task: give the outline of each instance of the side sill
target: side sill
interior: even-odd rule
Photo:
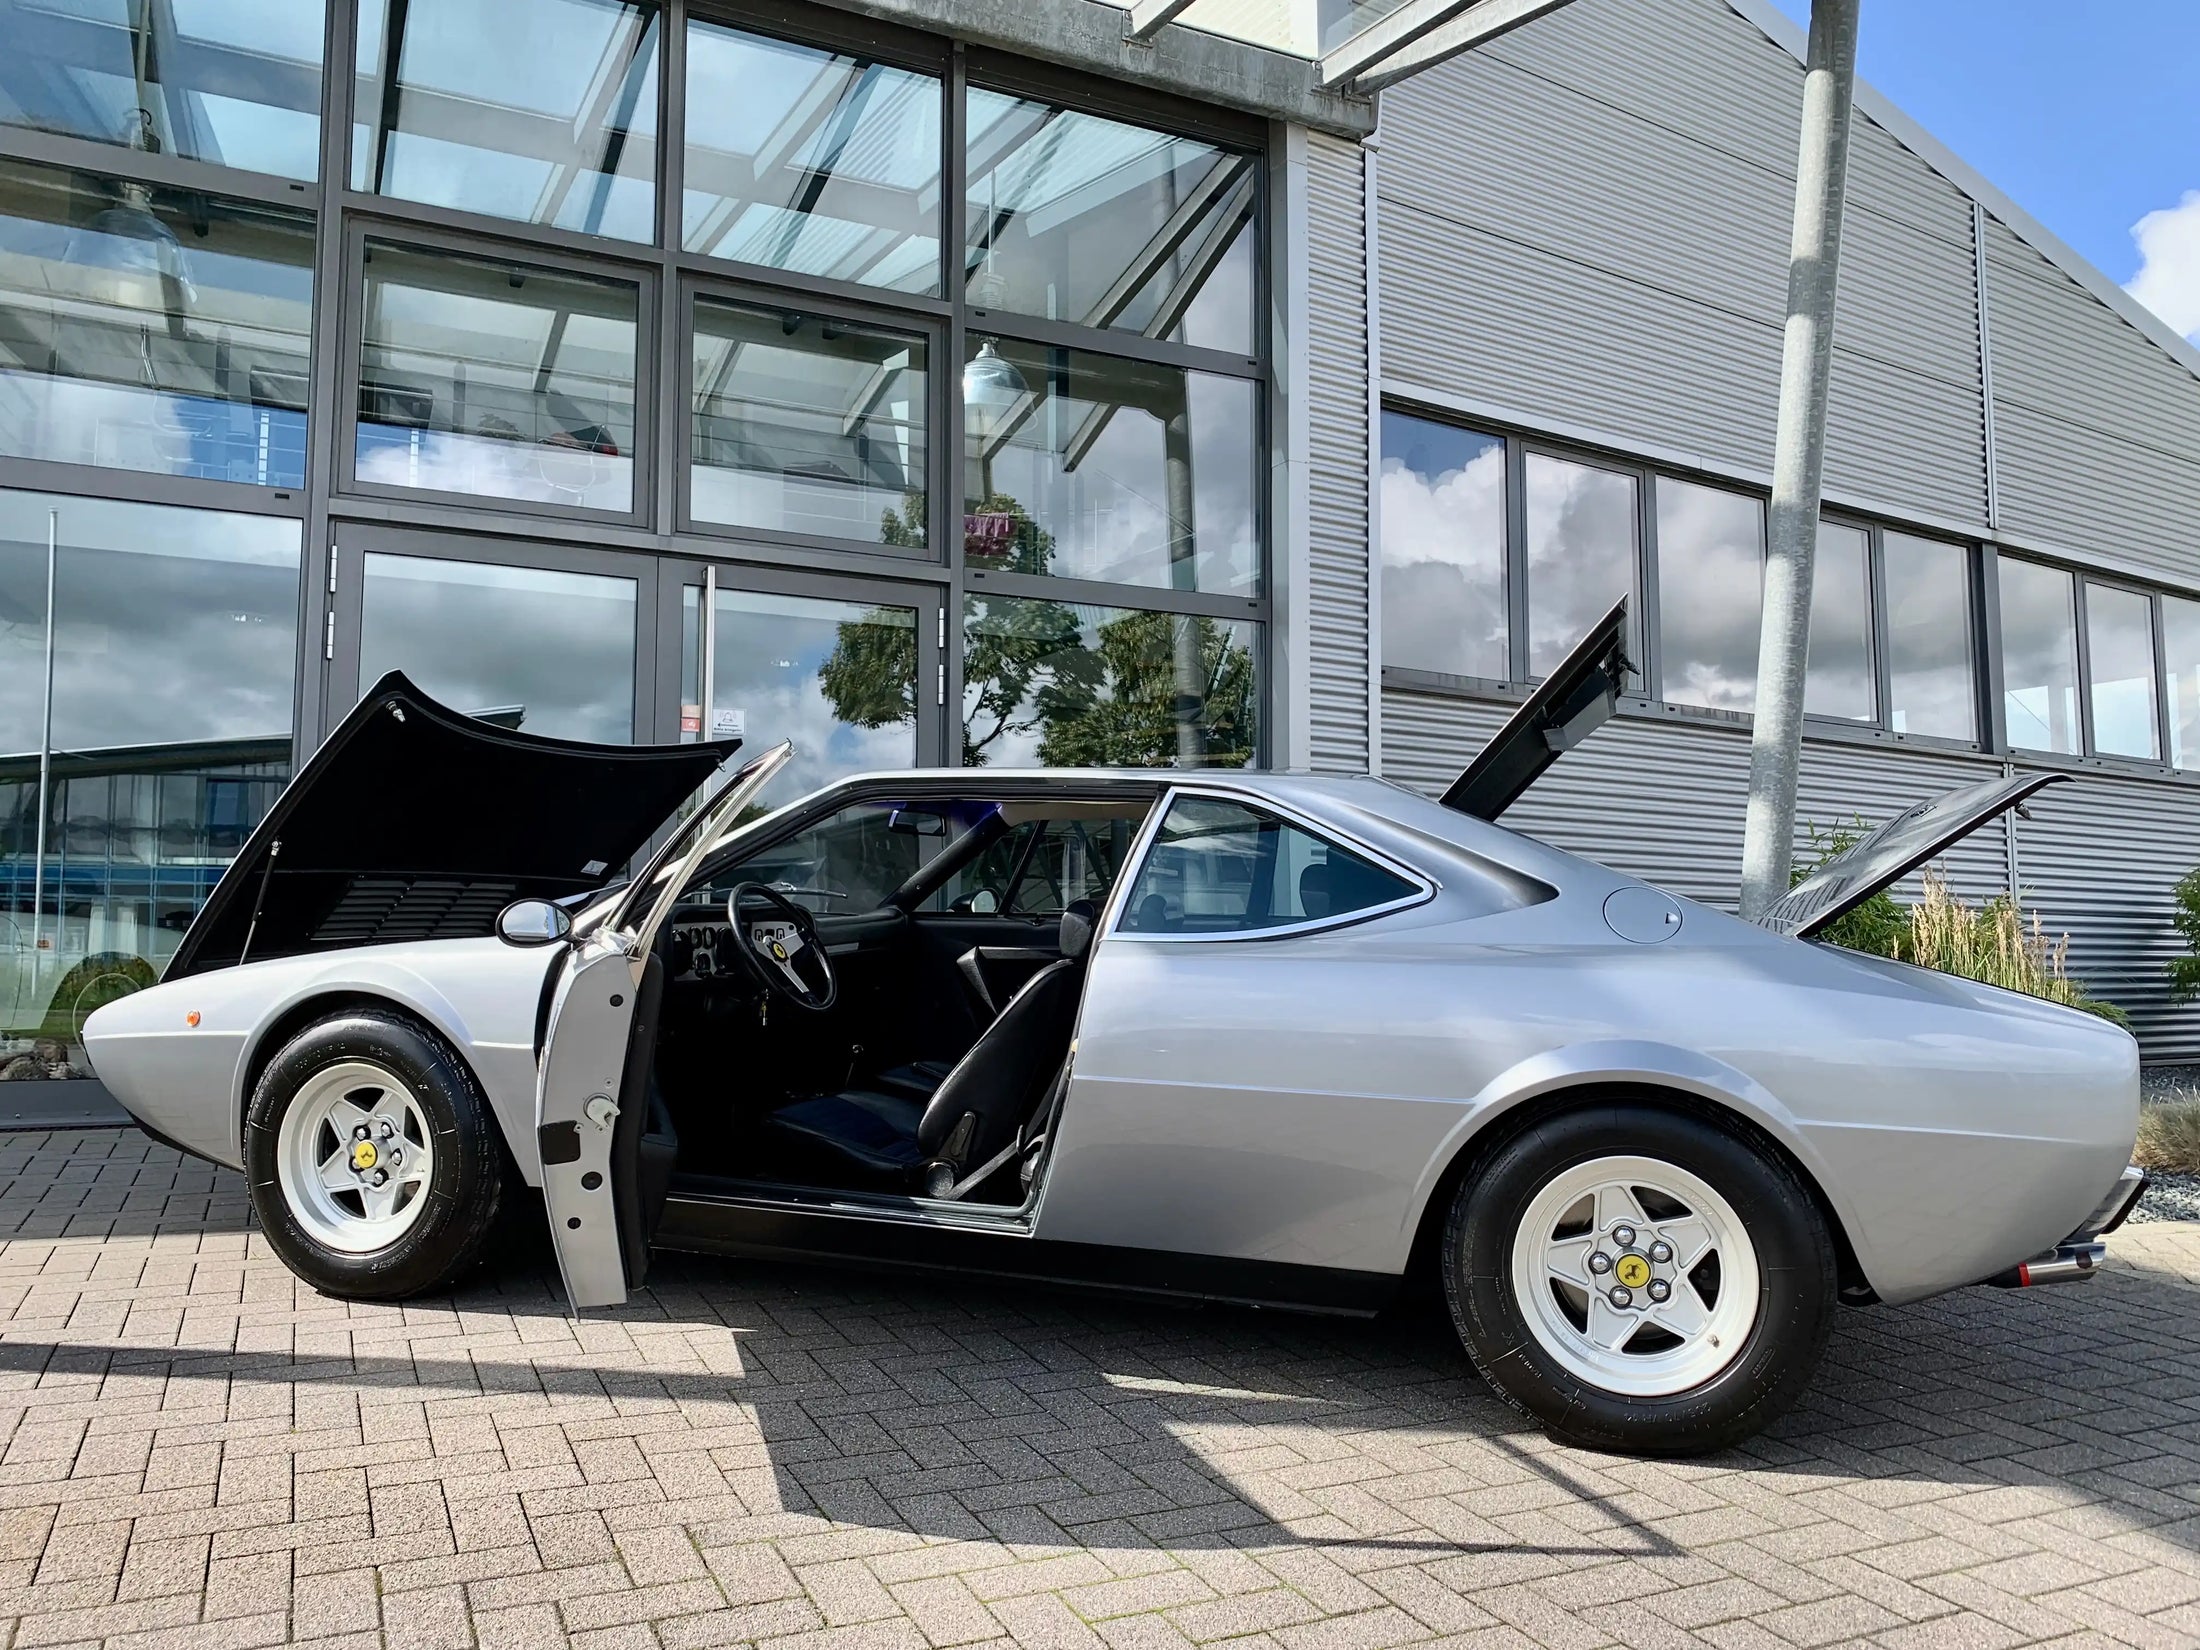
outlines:
[[[1402,1276],[1120,1247],[1047,1241],[1010,1226],[948,1225],[916,1215],[798,1209],[756,1198],[709,1197],[677,1192],[669,1198],[654,1241],[658,1249],[757,1258],[774,1258],[923,1272],[949,1272],[1103,1291],[1371,1318],[1397,1299],[1405,1283]]]

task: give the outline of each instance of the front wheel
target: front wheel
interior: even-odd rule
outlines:
[[[1503,1396],[1567,1443],[1647,1454],[1686,1455],[1724,1447],[1752,1434],[1789,1406],[1807,1384],[1830,1327],[1838,1275],[1833,1243],[1814,1196],[1785,1162],[1706,1120],[1637,1102],[1583,1108],[1535,1124],[1502,1147],[1456,1194],[1446,1233],[1446,1290],[1456,1327],[1476,1367]]]
[[[255,1087],[246,1115],[245,1158],[253,1206],[272,1247],[293,1272],[324,1293],[355,1299],[398,1299],[443,1287],[478,1259],[504,1200],[510,1169],[489,1105],[468,1067],[439,1037],[394,1010],[354,1009],[330,1016],[301,1030],[272,1058]]]

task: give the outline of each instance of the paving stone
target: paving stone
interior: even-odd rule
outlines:
[[[662,1257],[629,1307],[574,1323],[543,1254],[515,1254],[445,1297],[393,1306],[333,1302],[293,1280],[252,1228],[240,1180],[117,1130],[0,1136],[0,1645],[239,1650],[286,1641],[390,1650],[770,1646],[794,1650],[1188,1650],[1379,1650],[1438,1644],[1469,1650],[1787,1650],[1854,1641],[1893,1650],[2200,1644],[2200,1224],[2152,1223],[2116,1234],[2106,1275],[2087,1286],[1843,1313],[1812,1389],[1767,1435],[1706,1462],[1633,1461],[1555,1446],[1477,1389],[1439,1313],[1413,1310],[1373,1325],[1126,1302],[977,1283]]]

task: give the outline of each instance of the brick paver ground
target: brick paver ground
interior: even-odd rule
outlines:
[[[1692,1464],[1645,1463],[1555,1447],[1482,1392],[1433,1313],[1373,1324],[675,1258],[627,1310],[573,1324],[539,1264],[516,1258],[451,1297],[380,1309],[325,1300],[295,1283],[249,1226],[241,1182],[123,1132],[0,1136],[0,1648],[87,1642],[245,1647],[296,1638],[407,1646],[794,1644],[884,1650],[984,1643],[1141,1650],[1225,1640],[1262,1650],[1381,1650],[1398,1645],[1811,1647],[1858,1639],[1893,1648],[2200,1641],[2200,1226],[2149,1225],[2118,1235],[2116,1271],[2091,1285],[2021,1294],[1975,1290],[1920,1307],[1846,1314],[1808,1403],[1747,1450]]]

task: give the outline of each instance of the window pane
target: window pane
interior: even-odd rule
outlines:
[[[314,232],[311,217],[195,194],[15,162],[0,162],[0,454],[292,488],[303,485]]]
[[[0,123],[297,179],[317,176],[323,35],[323,8],[290,0],[194,0],[158,6],[77,0],[7,0],[0,4],[0,37],[6,41],[7,72],[0,86]]]
[[[2003,557],[1999,563],[2000,623],[2005,691],[2003,707],[2011,746],[2061,753],[2076,753],[2079,748],[2077,643],[2073,578],[2068,572]]]
[[[295,520],[0,490],[0,1049],[0,1079],[85,1076],[78,1036],[84,1016],[105,1001],[153,982],[208,893],[289,776],[301,532]],[[38,769],[43,726],[48,511],[55,514],[52,770],[41,910],[36,910]]]
[[[998,803],[974,798],[927,798],[912,804],[890,799],[857,802],[832,813],[780,841],[762,846],[714,873],[707,894],[698,889],[688,897],[721,902],[742,882],[761,881],[775,885],[796,903],[821,915],[865,913],[882,908],[887,898],[964,834],[999,812]],[[947,888],[959,892],[979,885],[970,866],[947,877]],[[948,910],[948,901],[935,894],[924,909]],[[1026,826],[1004,840],[1020,843],[1028,840]],[[795,787],[785,786],[785,799],[799,794]]]
[[[1245,766],[1256,758],[1259,702],[1255,662],[1256,626],[1233,621],[1024,599],[969,595],[965,601],[964,761],[970,766]]]
[[[1889,531],[1883,535],[1888,619],[1890,726],[1895,733],[1970,741],[1977,739],[1967,552],[1961,547]]]
[[[1739,712],[1752,710],[1761,629],[1764,553],[1764,506],[1754,498],[1661,477],[1656,482],[1662,698],[1665,702]]]
[[[1054,805],[1067,817],[1032,818],[1030,802],[1016,804],[1017,823],[930,895],[924,910],[968,912],[979,909],[1050,918],[1080,899],[1104,905],[1147,811],[1147,805],[1133,800],[1108,803],[1073,801]],[[960,825],[963,815],[952,815],[951,824]]]
[[[1253,158],[1203,142],[974,87],[968,93],[965,289],[970,304],[1249,354],[1254,349],[1256,164]]]
[[[693,344],[693,443],[690,509],[692,519],[921,547],[926,543],[924,512],[927,386],[924,338],[789,310],[774,312],[701,298],[696,302]]]
[[[637,599],[634,579],[370,552],[365,558],[359,684],[363,691],[391,669],[401,669],[432,698],[468,714],[488,716],[529,732],[596,743],[621,744],[632,742]]]
[[[751,754],[791,739],[795,754],[773,786],[776,801],[787,800],[852,773],[913,767],[916,761],[917,616],[915,609],[724,589],[716,597],[716,658],[713,676],[713,737],[743,737]]]
[[[488,260],[370,244],[363,287],[365,316],[355,466],[362,482],[625,511],[632,503],[637,291],[630,285]]]
[[[1367,910],[1416,894],[1414,885],[1358,855],[1253,807],[1219,799],[1186,797],[1171,804],[1124,905],[1126,930],[1139,933],[1210,934],[1259,931]]]
[[[942,86],[934,77],[701,21],[689,22],[682,243],[691,252],[924,295],[940,292]]]
[[[1505,451],[1502,439],[1386,410],[1381,422],[1382,662],[1388,665],[1503,681],[1510,675],[1505,577]]]
[[[1259,551],[1255,499],[1260,480],[1257,385],[1248,380],[1008,340],[977,339],[965,370],[966,554],[975,566],[1146,586],[1252,595],[1258,586]]]
[[[658,15],[655,5],[625,0],[530,0],[523,22],[503,0],[396,0],[362,0],[358,24],[352,167],[354,189],[587,233],[647,242],[654,238]]]
[[[1805,706],[1806,714],[1869,722],[1877,717],[1870,596],[1869,534],[1861,529],[1821,521],[1816,551],[1807,658]]]
[[[2166,596],[2162,600],[2162,616],[2168,681],[2171,760],[2179,769],[2200,770],[2200,601]]]
[[[1537,677],[1549,673],[1620,596],[1633,596],[1635,586],[1636,488],[1635,478],[1530,452],[1525,460],[1530,672]],[[1631,614],[1630,635],[1640,630]]]
[[[2155,701],[2155,664],[2152,629],[2152,601],[2146,594],[2089,583],[2086,596],[2089,669],[2094,746],[2096,753],[2154,759],[2160,756]]]

